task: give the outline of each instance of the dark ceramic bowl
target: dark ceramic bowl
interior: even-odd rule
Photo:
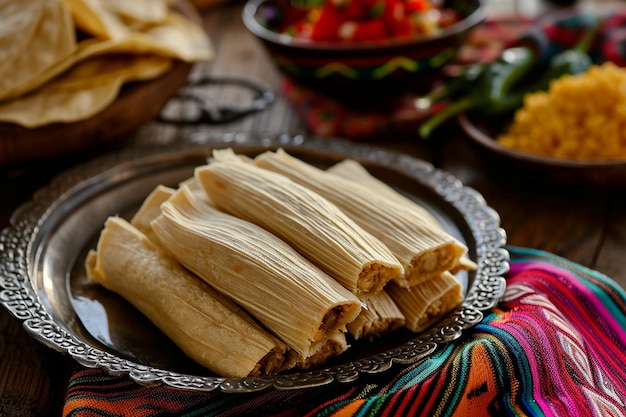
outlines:
[[[277,29],[281,23],[285,0],[248,0],[242,12],[243,21],[248,30],[262,42],[280,70],[301,83],[334,95],[359,99],[398,92],[412,88],[428,88],[440,68],[454,58],[470,30],[485,19],[485,8],[481,0],[453,0],[444,2],[444,7],[458,11],[464,18],[434,35],[357,43],[321,42],[298,38],[279,33]]]
[[[578,187],[596,188],[608,190],[621,190],[626,189],[626,161],[580,161],[538,156],[504,147],[497,142],[496,138],[506,127],[510,120],[487,120],[462,114],[458,119],[461,127],[476,146],[480,149],[490,168],[497,172],[498,176],[527,181],[549,181],[557,184]]]

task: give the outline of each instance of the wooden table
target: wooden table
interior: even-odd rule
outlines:
[[[454,174],[468,186],[475,188],[499,214],[510,244],[546,250],[602,272],[615,279],[622,287],[626,287],[626,270],[622,263],[626,250],[626,193],[568,187],[534,181],[513,183],[500,175],[495,175],[485,167],[483,159],[458,128],[451,126],[435,142],[426,142],[413,138],[381,138],[376,144],[429,160],[437,166]],[[63,404],[66,382],[75,363],[69,358],[43,346],[24,332],[19,321],[2,308],[0,314],[0,416],[50,416],[59,414]],[[280,77],[260,45],[243,27],[240,16],[242,3],[236,2],[203,11],[203,23],[213,42],[216,53],[214,60],[196,66],[191,75],[234,76],[247,78],[277,90],[280,82]],[[287,101],[279,95],[273,106],[267,111],[230,124],[200,128],[180,128],[154,123],[147,124],[123,146],[156,146],[199,137],[208,132],[213,133],[227,132],[306,133],[305,126]],[[0,201],[0,227],[5,227],[13,210],[32,195],[33,191],[47,183],[53,174],[104,151],[99,149],[84,153],[38,163],[36,176],[30,166],[2,170],[2,197]],[[515,6],[524,13],[538,13],[546,7],[543,3],[526,1],[491,0],[491,7],[508,10]],[[583,8],[605,6],[612,2],[591,2],[582,2]],[[222,102],[235,101],[238,97],[222,97]]]

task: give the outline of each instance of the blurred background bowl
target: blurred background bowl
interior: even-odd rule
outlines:
[[[486,163],[485,167],[491,170],[493,175],[508,181],[535,182],[545,183],[547,180],[556,186],[584,187],[589,188],[620,191],[626,189],[626,161],[586,161],[562,159],[535,155],[519,151],[498,144],[497,138],[510,123],[510,119],[495,120],[491,119],[487,120],[462,113],[458,118],[461,127],[481,153]]]
[[[383,41],[351,42],[318,42],[308,39],[298,38],[279,33],[277,28],[281,25],[285,9],[289,4],[289,0],[248,0],[243,10],[242,17],[246,28],[261,41],[280,70],[297,82],[337,97],[357,102],[379,96],[389,96],[412,89],[423,91],[431,86],[443,66],[455,57],[471,29],[483,21],[485,17],[485,7],[482,0],[452,0],[443,2],[443,7],[454,9],[462,16],[460,20],[432,35],[425,35],[408,38],[387,39]]]

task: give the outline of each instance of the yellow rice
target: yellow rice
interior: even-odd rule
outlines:
[[[575,75],[564,76],[552,82],[548,91],[534,93],[526,95],[523,107],[516,112],[512,124],[498,139],[500,144],[523,152],[550,157],[575,160],[613,160],[626,159],[626,70],[611,63],[606,63],[601,65],[592,66],[586,73]]]

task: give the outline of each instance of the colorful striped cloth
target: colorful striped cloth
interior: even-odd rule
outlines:
[[[247,394],[226,394],[219,392],[192,392],[160,387],[142,387],[126,378],[113,377],[100,370],[80,368],[75,372],[68,387],[64,411],[64,416],[277,416],[394,416],[398,415],[451,416],[626,416],[626,292],[607,276],[549,253],[526,248],[508,247],[511,257],[511,268],[507,278],[507,289],[499,305],[485,316],[481,323],[465,333],[464,337],[443,347],[421,363],[397,368],[374,376],[361,376],[354,384],[336,383],[321,387],[291,391],[269,391]]]

